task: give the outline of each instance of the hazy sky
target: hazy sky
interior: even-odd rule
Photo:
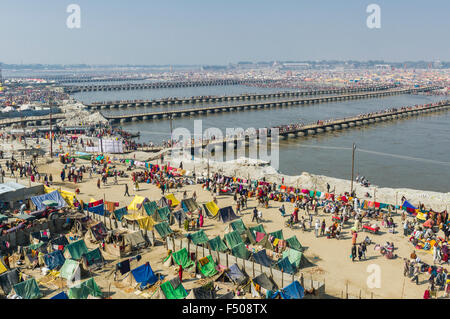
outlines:
[[[1,0],[0,13],[0,27],[2,31],[0,61],[7,63],[31,63],[68,64],[75,63],[98,64],[224,64],[244,61],[350,59],[360,60],[381,59],[388,61],[421,60],[433,60],[450,61],[450,0],[423,1],[419,0],[281,0],[277,1],[255,0],[167,0],[161,1],[143,0],[121,1],[115,0]],[[366,8],[371,2],[381,6],[381,29],[369,29],[366,25]],[[69,29],[66,25],[68,4],[78,4],[81,8],[81,29]]]

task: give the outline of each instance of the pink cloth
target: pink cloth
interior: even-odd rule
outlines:
[[[259,242],[264,238],[265,234],[260,232],[256,232],[256,242]]]

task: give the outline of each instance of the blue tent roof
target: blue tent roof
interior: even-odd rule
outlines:
[[[132,274],[136,281],[136,282],[140,283],[142,288],[144,288],[148,284],[152,285],[158,281],[158,278],[153,271],[149,263],[148,262],[132,270],[131,271]],[[162,280],[164,278],[161,274],[160,276]]]
[[[54,207],[59,208],[67,206],[67,204],[63,197],[61,195],[56,189],[55,191],[45,194],[31,197],[32,203],[36,206],[37,210],[42,210],[46,208],[46,205],[42,203],[47,200],[52,200],[58,203],[58,205]]]
[[[56,295],[49,299],[69,299],[67,295],[63,290],[62,292]]]
[[[277,265],[280,270],[286,273],[290,274],[294,274],[296,270],[294,265],[290,262],[288,257],[287,256],[278,261]]]
[[[272,262],[267,255],[265,249],[262,250],[252,254],[254,255],[253,256],[255,263],[260,264],[264,266],[269,267],[272,265]]]
[[[304,289],[298,281],[293,282],[287,286],[279,290],[274,294],[273,293],[272,298],[276,298],[279,294],[280,295],[282,299],[303,299],[304,297]]]
[[[62,252],[59,250],[57,250],[55,251],[45,255],[44,258],[45,263],[50,270],[56,269],[60,267],[64,264],[65,260],[65,259]]]

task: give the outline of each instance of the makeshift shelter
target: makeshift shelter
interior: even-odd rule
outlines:
[[[198,262],[198,268],[202,274],[206,277],[210,277],[216,275],[218,272],[216,268],[217,266],[213,259],[211,255],[201,258]]]
[[[201,230],[192,234],[187,234],[186,237],[190,238],[195,245],[201,245],[207,243],[209,239],[208,238],[206,234],[203,230]]]
[[[275,231],[268,234],[272,236],[275,238],[279,239],[284,240],[283,233],[283,231],[281,230],[277,230],[279,231]]]
[[[162,299],[184,299],[188,294],[186,290],[183,286],[179,278],[175,276],[175,278],[169,281],[164,282],[160,287],[160,291],[159,298]]]
[[[277,264],[277,268],[281,271],[290,274],[294,274],[296,271],[295,265],[294,265],[290,262],[288,257],[286,256],[278,261]]]
[[[241,235],[241,237],[243,241],[245,244],[249,244],[253,245],[256,244],[256,239],[255,237],[249,229],[246,229]]]
[[[143,206],[144,203],[149,201],[148,198],[141,196],[135,195],[135,196],[132,201],[127,207],[128,212],[129,211],[132,210],[136,211],[140,210]]]
[[[79,262],[71,259],[66,259],[63,265],[60,270],[60,277],[65,279],[71,282],[76,281],[81,279],[82,273],[81,269],[80,264]]]
[[[219,208],[214,201],[212,201],[202,205],[206,214],[209,218],[216,218],[219,211]]]
[[[294,265],[296,269],[301,269],[312,265],[302,252],[296,250],[291,248],[287,248],[283,253],[283,258],[288,257],[289,261]]]
[[[241,218],[230,223],[230,225],[234,231],[237,231],[241,236],[247,229],[247,228]]]
[[[105,215],[105,208],[104,202],[100,204],[95,206],[88,206],[87,211],[101,216]],[[106,214],[107,217],[109,215],[107,214]]]
[[[161,222],[163,223],[155,224],[154,227],[157,232],[161,237],[161,238],[165,239],[165,238],[173,233],[173,230],[172,230],[167,222]]]
[[[185,212],[182,209],[172,212],[172,215],[174,218],[179,224],[183,224],[184,221],[188,219],[188,218]]]
[[[157,222],[160,222],[169,221],[170,211],[169,207],[165,206],[166,207],[158,208],[156,212],[154,213],[152,218]]]
[[[163,196],[158,202],[157,205],[160,207],[164,207],[169,206],[169,202],[167,198]]]
[[[66,201],[57,190],[54,190],[54,191],[41,195],[31,197],[31,200],[36,207],[36,210],[42,210],[46,208],[47,207],[43,202],[47,200],[51,200],[57,203],[57,205],[53,207],[58,208],[65,207],[69,204]]]
[[[182,248],[176,252],[173,252],[172,255],[173,259],[176,264],[181,265],[183,269],[187,269],[195,265],[195,264],[190,258],[188,254],[188,252],[186,248]]]
[[[301,285],[296,279],[295,281],[290,284],[287,286],[277,291],[273,294],[272,299],[303,299],[305,294],[304,289]]]
[[[126,253],[144,248],[148,246],[148,242],[144,236],[143,235],[141,231],[137,231],[135,232],[130,232],[123,235],[125,247],[124,248],[124,252]]]
[[[402,209],[409,213],[410,214],[415,215],[416,213],[417,207],[414,206],[406,200],[405,200],[402,205]]]
[[[155,222],[152,217],[148,216],[144,216],[146,217],[139,217],[135,220],[139,226],[139,227],[141,230],[152,231],[154,227],[155,223]]]
[[[185,299],[217,299],[215,290],[202,286],[203,287],[192,288],[188,295]]]
[[[278,287],[274,281],[264,273],[262,273],[256,277],[251,280],[250,285],[252,296],[256,297],[265,296],[265,297],[272,293],[273,293],[278,290]]]
[[[136,282],[139,283],[141,288],[145,289],[149,284],[150,286],[154,284],[159,280],[164,278],[164,276],[160,275],[159,276],[160,278],[157,277],[153,271],[149,263],[149,262],[146,263],[132,270],[131,271],[132,275]]]
[[[90,296],[98,298],[103,296],[103,294],[93,278],[91,278],[76,286],[69,289],[68,294],[69,299],[86,299]]]
[[[52,270],[54,269],[58,269],[62,266],[64,265],[65,261],[63,254],[60,250],[56,250],[44,256],[44,261],[48,269]]]
[[[31,277],[31,279],[21,282],[18,283],[13,286],[13,288],[16,294],[24,299],[38,299],[42,297],[39,287],[35,279]]]
[[[243,244],[243,241],[241,237],[237,231],[233,231],[224,235],[224,237],[225,241],[230,249],[239,244]]]
[[[235,215],[233,208],[230,206],[228,206],[220,209],[219,208],[218,217],[219,215],[219,220],[225,223],[239,218]]]
[[[176,198],[174,195],[175,194],[167,194],[165,195],[166,199],[167,199],[171,201],[171,207],[175,207],[179,205],[180,204],[182,203],[177,199]]]
[[[156,211],[158,208],[158,206],[156,202],[154,201],[151,201],[144,203],[143,207],[148,216],[152,216]]]
[[[63,291],[50,298],[51,299],[69,299],[69,298],[65,292]]]
[[[226,282],[228,281],[233,283],[237,286],[243,285],[244,284],[248,282],[248,277],[239,267],[236,263],[235,263],[228,267],[230,268],[224,270],[224,272],[215,280],[218,282]]]
[[[80,260],[83,254],[88,253],[88,249],[83,239],[79,240],[71,243],[66,246],[64,251],[64,255],[66,259],[68,258],[76,260]]]
[[[257,245],[267,249],[269,249],[273,250],[273,246],[269,239],[270,234],[265,234],[263,238],[261,240],[257,242]]]
[[[102,254],[100,250],[100,248],[96,248],[82,255],[82,263],[85,269],[101,268],[104,264],[105,262]]]
[[[249,229],[253,235],[254,234],[257,232],[262,233],[267,233],[264,228],[262,224],[258,224],[258,225],[251,227],[249,227]],[[256,239],[256,236],[255,237]]]
[[[286,238],[287,246],[290,248],[294,249],[298,251],[303,252],[304,250],[303,246],[302,246],[295,235],[293,235],[293,236],[287,239]]]
[[[90,239],[93,242],[100,242],[104,240],[107,237],[108,233],[107,229],[103,223],[104,222],[100,222],[95,225],[90,227],[88,232],[90,236],[89,240]]]
[[[69,243],[65,235],[60,235],[60,236],[55,238],[50,241],[50,244],[54,251],[55,250],[59,250],[64,251],[65,248]]]
[[[252,254],[252,257],[255,263],[260,264],[266,267],[271,267],[271,266],[273,263],[273,261],[268,257],[265,249],[263,249],[259,251]]]
[[[190,199],[184,199],[181,201],[182,207],[185,212],[195,212],[200,207],[197,203],[193,198],[188,198]]]
[[[122,208],[115,210],[113,213],[115,217],[119,222],[122,221],[123,216],[128,214],[127,207],[122,207]]]
[[[241,244],[238,244],[231,249],[232,255],[239,258],[247,260],[250,258],[251,254],[249,250],[246,247],[244,243],[239,243]]]
[[[216,236],[216,237],[208,241],[209,248],[213,251],[215,251],[224,252],[228,250],[228,248],[225,243],[220,237],[221,236]]]
[[[4,295],[8,295],[16,284],[18,284],[20,280],[19,275],[19,269],[15,268],[8,271],[6,271],[0,274],[0,286],[2,289],[4,293]]]

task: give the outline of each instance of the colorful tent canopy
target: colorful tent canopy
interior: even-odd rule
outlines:
[[[247,229],[247,228],[243,222],[241,218],[230,223],[231,226],[233,230],[238,232],[239,234],[243,234]]]
[[[140,210],[143,204],[149,200],[145,197],[140,196],[136,195],[135,196],[132,201],[127,208],[129,210],[136,210],[134,211]]]
[[[195,264],[190,258],[188,255],[188,252],[186,248],[183,248],[178,251],[171,254],[175,263],[182,266],[183,269],[185,269],[189,268]]]
[[[49,299],[69,299],[69,298],[65,292],[64,291],[60,292],[60,293],[56,295]]]
[[[102,297],[103,295],[100,289],[93,278],[92,277],[79,285],[78,285],[69,289],[68,294],[69,299],[87,299],[89,295],[90,296],[97,297]]]
[[[238,244],[231,249],[232,255],[237,257],[240,258],[247,260],[250,258],[251,254],[249,250],[246,247],[244,243],[239,243],[241,244]]]
[[[277,230],[279,231],[275,231],[268,234],[274,237],[282,240],[284,239],[283,235],[283,231],[281,230]]]
[[[190,199],[184,199],[181,201],[182,207],[185,212],[192,212],[196,211],[199,207],[199,206],[196,201],[192,198],[188,198]]]
[[[157,203],[154,201],[148,201],[150,202],[145,202],[143,206],[148,216],[152,216],[156,211],[158,208]]]
[[[86,263],[89,266],[96,264],[103,263],[104,259],[101,252],[99,248],[96,248],[84,254],[82,258]]]
[[[219,213],[219,207],[214,203],[216,202],[212,201],[202,205],[208,217],[213,218],[217,217],[218,211]]]
[[[114,213],[115,216],[118,221],[122,221],[123,216],[128,214],[127,207],[122,207],[122,208],[115,210]]]
[[[56,250],[44,256],[44,261],[46,265],[50,270],[57,269],[64,265],[65,261],[65,259],[61,251],[60,250]]]
[[[260,264],[267,267],[271,267],[271,266],[273,262],[267,255],[265,249],[260,250],[260,251],[253,253],[252,258],[254,259],[255,263]]]
[[[2,289],[4,293],[4,295],[9,295],[15,284],[19,283],[19,269],[15,268],[8,271],[4,272],[0,275],[0,286]]]
[[[160,288],[163,293],[165,298],[170,299],[181,299],[185,298],[188,294],[186,290],[183,286],[181,282],[177,276],[173,280],[165,282],[166,283],[161,284]]]
[[[149,263],[148,262],[132,270],[131,271],[132,274],[136,282],[140,283],[140,287],[144,289],[147,285],[152,285],[158,281],[159,280],[158,278],[153,271]],[[165,278],[163,277],[165,276],[160,275],[161,279]]]
[[[171,201],[171,207],[175,207],[179,205],[180,203],[181,202],[177,199],[176,198],[173,194],[166,194],[165,197],[169,200]]]
[[[287,286],[281,289],[274,293],[272,297],[273,299],[277,298],[286,299],[303,299],[304,297],[304,289],[298,281],[296,280]]]
[[[68,251],[70,255],[71,259],[78,260],[82,257],[83,254],[88,253],[88,249],[83,239],[79,240],[71,243],[65,247],[65,252]]]
[[[155,229],[162,238],[166,238],[169,235],[173,233],[173,230],[170,228],[168,223],[166,222],[161,222],[163,223],[155,224],[154,227]]]
[[[216,269],[217,266],[213,259],[211,255],[208,255],[208,256],[201,259],[198,263],[198,267],[201,272],[205,277],[209,277],[213,276],[219,272]]]
[[[225,243],[220,237],[221,236],[216,236],[216,237],[208,241],[209,247],[214,251],[224,252],[228,249]]]
[[[293,274],[296,272],[295,265],[294,265],[290,262],[288,257],[286,256],[278,261],[277,264],[278,269],[279,269],[284,272],[289,274]]]
[[[57,203],[56,208],[66,207],[68,204],[57,190],[55,190],[52,192],[41,195],[31,197],[31,200],[36,207],[37,210],[42,210],[46,208],[46,205],[43,203],[48,200],[49,200],[53,201]]]
[[[303,247],[300,243],[295,235],[293,235],[293,236],[287,239],[286,238],[287,246],[301,252],[303,252],[304,248]]]
[[[233,231],[224,235],[224,237],[225,241],[230,249],[239,244],[243,244],[243,241],[241,237],[237,231]]]
[[[230,206],[220,208],[218,213],[219,219],[219,220],[225,223],[239,218],[235,215],[233,208]]]
[[[206,234],[203,230],[201,230],[195,233],[186,235],[186,236],[190,236],[190,237],[192,241],[195,245],[199,245],[207,243],[209,239],[208,238]]]
[[[38,299],[42,296],[38,285],[35,279],[31,277],[31,279],[18,283],[13,287],[16,294],[24,299]]]
[[[74,260],[70,259],[66,259],[63,265],[60,270],[60,277],[65,279],[71,281],[80,277],[80,266],[78,262]]]
[[[311,264],[303,254],[303,253],[291,248],[287,248],[283,253],[283,258],[287,256],[289,260],[294,266],[295,264],[296,269],[300,269],[308,266]]]

